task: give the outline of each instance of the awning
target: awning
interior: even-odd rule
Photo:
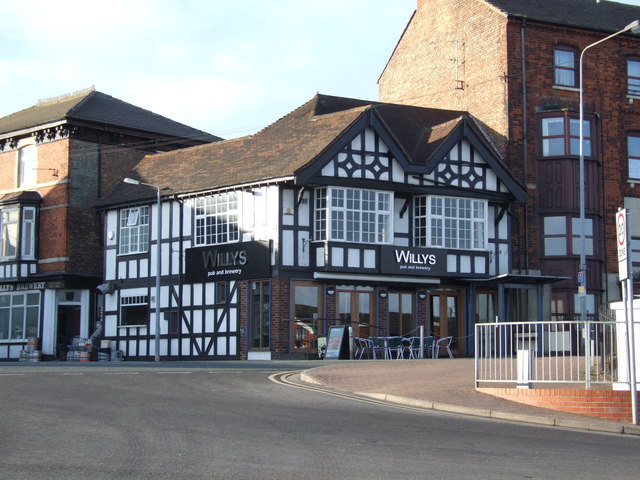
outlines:
[[[461,280],[472,282],[490,284],[507,284],[505,283],[524,285],[542,285],[554,283],[570,279],[568,277],[545,275],[510,274],[502,274],[497,276],[486,278],[466,278]]]

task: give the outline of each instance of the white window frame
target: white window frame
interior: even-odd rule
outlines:
[[[148,252],[149,246],[149,227],[150,215],[148,206],[137,206],[139,207],[125,208],[120,210],[120,217],[118,237],[118,255],[124,255],[144,253]]]
[[[196,246],[223,244],[234,243],[239,242],[240,238],[239,222],[241,209],[240,201],[241,201],[239,192],[226,192],[220,194],[212,195],[195,199],[194,206],[194,240]]]
[[[628,165],[628,175],[629,179],[640,180],[640,134],[629,134],[627,137]]]
[[[36,230],[37,226],[36,219],[36,207],[22,207],[22,228],[21,235],[22,239],[21,246],[21,258],[26,259],[35,259],[35,252]]]
[[[29,337],[37,337],[39,332],[40,316],[40,303],[41,295],[39,291],[27,291],[27,292],[0,294],[0,340],[19,341],[23,341]],[[14,334],[15,331],[22,332],[18,335]],[[17,325],[20,330],[15,330]]]
[[[35,185],[37,182],[37,149],[35,145],[26,145],[18,150],[18,165],[16,181],[16,187],[21,188]]]
[[[0,259],[13,259],[17,258],[19,248],[18,241],[19,229],[20,209],[17,207],[9,207],[0,210]],[[8,245],[13,247],[13,251],[8,253],[7,246]]]
[[[391,244],[393,228],[393,192],[364,189],[336,187],[321,187],[316,190],[316,207],[314,211],[314,239],[369,244]]]
[[[118,320],[119,327],[146,327],[149,322],[149,312],[148,295],[129,295],[127,296],[122,296],[120,300],[120,314]],[[123,323],[123,319],[125,316],[125,310],[129,308],[135,308],[137,307],[145,307],[145,320],[141,323]]]
[[[635,97],[640,97],[640,59],[627,59],[627,95]]]
[[[414,200],[414,245],[419,246],[465,250],[482,251],[487,250],[488,240],[488,201],[483,199],[443,196],[416,196]],[[416,215],[420,203],[426,202],[427,207],[424,213],[428,216]],[[427,231],[425,236],[424,231],[425,224]]]

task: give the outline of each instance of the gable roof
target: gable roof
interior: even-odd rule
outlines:
[[[294,181],[309,177],[301,173],[316,168],[316,160],[330,156],[335,149],[343,146],[351,132],[375,121],[389,136],[389,143],[399,161],[408,169],[423,170],[429,159],[437,153],[461,124],[471,124],[469,115],[464,112],[367,101],[319,94],[294,111],[254,135],[158,154],[146,156],[129,175],[146,183],[161,186],[163,195],[190,194],[246,185],[287,180]],[[115,189],[99,201],[98,208],[141,201],[155,197],[155,189],[130,185],[120,182]],[[485,150],[498,158],[487,141]],[[485,138],[479,131],[473,130],[480,137]]]
[[[220,140],[220,138],[210,134],[169,119],[145,109],[138,107],[95,90],[91,89],[48,100],[39,101],[36,105],[0,118],[0,138],[16,132],[63,121],[77,121],[114,126],[145,132],[210,142]]]
[[[608,1],[584,0],[484,0],[508,15],[514,17],[520,17],[525,19],[539,22],[605,32],[617,32],[633,21],[640,18],[640,7],[631,5]]]

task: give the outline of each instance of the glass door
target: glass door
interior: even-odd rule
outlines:
[[[464,327],[461,312],[461,302],[462,296],[460,292],[456,291],[449,291],[445,292],[434,292],[430,294],[430,318],[429,323],[431,335],[437,338],[452,336],[452,342],[450,347],[453,354],[464,354],[463,350],[464,346],[460,344],[460,340],[464,335]]]
[[[324,321],[322,320],[320,290],[320,286],[310,282],[293,282],[293,303],[292,307],[293,311],[292,346],[292,351],[295,352],[303,351],[308,352],[317,352],[317,347],[318,337],[324,336]]]
[[[352,327],[354,337],[365,337],[376,336],[371,325],[373,318],[372,314],[373,296],[373,292],[368,291],[342,290],[338,292],[338,311],[340,320],[346,325]]]

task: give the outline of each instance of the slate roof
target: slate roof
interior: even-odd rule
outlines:
[[[468,114],[464,112],[367,101],[319,94],[289,114],[254,135],[159,154],[147,155],[128,176],[162,187],[162,196],[203,192],[235,186],[286,180],[294,180],[295,175],[311,165],[335,145],[348,130],[369,115],[373,115],[390,132],[406,161],[414,165],[424,165],[447,137],[463,122],[471,128],[475,127]],[[156,190],[150,187],[144,188],[120,182],[114,190],[100,200],[97,208],[134,203],[156,197]],[[479,137],[483,135],[476,129]]]
[[[513,17],[520,17],[534,21],[558,25],[564,25],[578,28],[612,33],[620,30],[633,21],[640,18],[640,7],[636,6],[603,0],[598,3],[594,0],[485,0],[486,3],[491,4],[500,10]]]
[[[100,92],[91,89],[73,94],[59,97],[49,100],[40,101],[36,105],[0,118],[0,138],[4,136],[10,136],[13,132],[31,129],[53,123],[64,121],[78,121],[120,127],[150,133],[210,142],[220,140],[220,138],[210,134],[169,119],[145,109],[133,105]]]

